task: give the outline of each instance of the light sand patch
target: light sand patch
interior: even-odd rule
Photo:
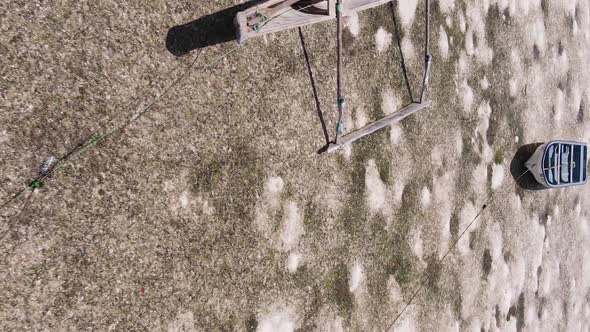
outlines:
[[[471,265],[468,272],[461,274],[460,279],[460,287],[462,300],[461,303],[461,317],[464,319],[471,317],[475,312],[477,305],[482,284],[481,281],[481,264],[475,266]]]
[[[535,47],[542,55],[544,51],[546,42],[545,39],[545,24],[542,17],[538,17],[533,21],[529,23],[528,33],[529,41],[529,45],[531,49]]]
[[[449,55],[449,45],[448,36],[443,26],[441,25],[439,29],[439,38],[438,43],[440,52],[443,59],[448,59]]]
[[[382,27],[380,27],[376,33],[375,36],[375,42],[377,50],[378,53],[382,53],[386,51],[389,47],[391,43],[392,39],[392,34],[388,32]]]
[[[469,64],[468,60],[467,55],[464,50],[460,50],[459,54],[459,58],[457,62],[456,66],[458,70],[458,76],[464,76],[468,74],[469,74]],[[458,91],[458,95],[460,95],[463,93],[460,91]],[[463,82],[461,83],[465,83],[467,82]]]
[[[280,198],[284,185],[283,181],[281,177],[276,176],[274,177],[269,177],[264,184],[264,192],[256,204],[255,215],[255,224],[259,232],[265,237],[270,240],[273,239],[274,218],[275,214],[279,211],[281,206],[280,202]]]
[[[9,142],[9,138],[7,133],[6,130],[2,130],[4,131],[0,131],[0,144],[3,144]]]
[[[299,243],[300,239],[304,234],[303,214],[298,207],[296,203],[292,202],[286,202],[284,206],[284,217],[281,234],[280,236],[282,244],[282,248],[287,251],[294,249]]]
[[[182,192],[179,198],[180,207],[184,209],[185,209],[188,207],[189,203],[189,192],[190,191],[186,190]]]
[[[291,252],[293,253],[290,253],[287,259],[287,263],[286,263],[288,271],[292,273],[296,272],[300,264],[301,258],[302,258],[301,254],[300,254],[296,252]]]
[[[478,116],[478,124],[476,128],[476,131],[479,136],[487,141],[487,132],[489,128],[489,121],[492,111],[489,102],[483,101],[479,106],[477,110]]]
[[[495,222],[489,226],[488,241],[490,249],[490,254],[493,260],[493,261],[497,261],[502,257],[503,253],[503,245],[504,247],[503,239],[502,230],[499,223]]]
[[[344,158],[345,160],[349,161],[351,160],[352,152],[352,144],[348,143],[348,144],[343,145],[339,152]]]
[[[391,114],[395,112],[401,108],[401,102],[400,98],[396,95],[390,87],[389,87],[382,92],[382,98],[381,107],[383,112],[387,115]]]
[[[470,113],[471,111],[474,98],[473,90],[472,89],[468,84],[466,79],[465,79],[462,84],[463,107],[464,112],[466,113]]]
[[[476,208],[472,202],[467,202],[460,211],[459,216],[459,234],[461,234],[470,224],[475,218],[478,212],[477,208]],[[476,220],[469,228],[465,235],[461,238],[457,244],[458,251],[463,255],[467,255],[471,251],[469,247],[469,234],[478,228],[478,220]]]
[[[473,30],[471,27],[469,27],[466,32],[465,37],[465,50],[467,55],[472,56],[474,53],[474,42],[473,37],[474,39]]]
[[[418,308],[415,304],[411,304],[406,310],[403,315],[396,324],[397,325],[393,326],[391,331],[396,332],[403,332],[418,331],[416,317],[418,314]]]
[[[502,13],[506,10],[507,10],[510,3],[511,2],[515,2],[512,0],[492,0],[492,4],[496,4],[501,13]]]
[[[365,275],[364,269],[360,261],[356,261],[350,270],[349,288],[350,292],[355,292],[361,285],[364,281]]]
[[[521,59],[520,54],[516,49],[512,49],[510,57],[511,60],[512,76],[509,82],[509,91],[511,97],[517,97],[521,91],[522,79],[523,72]]]
[[[416,60],[416,55],[414,46],[411,40],[408,36],[404,36],[401,43],[402,51],[406,60],[410,62]]]
[[[450,222],[453,210],[455,186],[454,175],[452,172],[448,172],[443,175],[434,179],[433,182],[433,196],[434,198],[433,203],[436,209],[438,215],[440,239],[439,246],[439,259],[447,251],[450,238]]]
[[[483,79],[481,80],[480,81],[480,86],[484,91],[488,89],[489,87],[489,82],[486,76],[484,75]]]
[[[339,316],[327,322],[325,328],[320,330],[322,331],[331,332],[345,332],[344,325],[344,320],[340,317]]]
[[[354,12],[344,18],[344,22],[345,26],[354,37],[356,37],[359,35],[361,28],[359,20],[358,12]]]
[[[413,232],[413,233],[411,237],[411,248],[413,253],[419,260],[423,260],[423,243],[422,234],[419,228]]]
[[[421,191],[421,196],[420,194],[421,200],[421,207],[424,211],[425,210],[430,206],[431,202],[431,193],[428,187],[424,186]]]
[[[486,101],[481,103],[477,110],[478,116],[478,123],[475,132],[476,136],[479,136],[480,140],[479,139],[480,144],[477,144],[475,140],[474,141],[476,151],[480,156],[485,163],[490,163],[493,158],[493,150],[488,143],[487,136],[487,132],[489,128],[489,121],[492,111],[488,101]]]
[[[395,146],[401,144],[404,138],[404,134],[403,129],[399,123],[396,123],[390,126],[390,138],[391,144]]]
[[[179,313],[176,318],[176,320],[169,324],[168,328],[168,332],[191,332],[195,331],[194,315],[192,311],[188,311],[183,313]]]
[[[355,108],[355,127],[358,129],[364,127],[368,122],[368,121],[364,108],[360,107],[356,107],[358,108]]]
[[[462,33],[465,33],[466,31],[466,20],[463,12],[461,10],[459,13],[459,27]]]
[[[294,332],[297,326],[296,324],[296,320],[293,315],[292,310],[286,308],[282,310],[278,310],[271,312],[260,319],[258,323],[257,332]]]
[[[553,118],[555,125],[557,125],[561,124],[565,106],[565,97],[563,92],[561,89],[557,88],[555,94],[553,109],[554,111]]]
[[[402,201],[403,195],[405,188],[405,179],[401,178],[397,178],[393,185],[393,200],[397,207]]]
[[[483,200],[485,197],[487,191],[486,189],[487,177],[488,173],[487,168],[487,164],[484,162],[479,163],[472,173],[472,179],[471,183],[472,183],[473,192],[477,195],[478,199]]]
[[[491,187],[494,191],[495,190],[499,189],[502,185],[504,178],[504,166],[501,164],[494,164],[492,167],[492,172]]]
[[[366,167],[365,178],[365,182],[367,193],[367,203],[370,211],[374,213],[382,210],[385,204],[386,194],[386,188],[385,184],[382,180],[377,167],[375,161],[371,159],[368,163]]]
[[[557,48],[555,48],[553,60],[553,65],[559,74],[559,75],[563,76],[567,75],[568,72],[570,68],[569,65],[569,60],[568,55],[566,50],[563,50],[562,54],[559,54],[559,52]],[[574,89],[575,92],[578,89]]]
[[[413,23],[415,16],[416,8],[419,0],[406,0],[398,2],[398,7],[399,13],[402,23],[404,29],[409,29]]]
[[[463,140],[462,133],[460,129],[457,129],[454,136],[454,141],[455,153],[459,156],[461,156],[463,152]]]
[[[437,145],[432,148],[431,155],[431,159],[432,165],[440,169],[443,165],[443,153],[442,149],[440,145]]]
[[[266,190],[264,195],[271,207],[277,207],[279,203],[279,198],[284,186],[284,183],[281,177],[275,176],[277,177],[269,177],[265,185]]]
[[[439,3],[440,11],[443,13],[447,15],[452,13],[452,12],[455,8],[455,1],[453,0],[439,0],[438,5]]]

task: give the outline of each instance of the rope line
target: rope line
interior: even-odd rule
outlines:
[[[124,112],[112,116],[102,125],[99,124],[98,129],[96,129],[77,145],[68,152],[65,155],[58,159],[58,161],[67,159],[78,150],[84,148],[85,144],[86,143],[92,140],[93,136],[97,136],[99,131],[103,130],[108,125],[125,114]],[[144,92],[139,96],[128,102],[124,104],[121,108],[127,109],[132,106],[137,107],[139,103],[148,95],[150,91],[155,85],[157,81],[153,81],[146,87]],[[23,188],[1,204],[0,209],[1,210],[7,205],[13,201],[18,198],[30,188],[29,186]],[[183,66],[183,63],[180,63],[167,71],[163,76],[168,76]],[[40,176],[33,181],[33,182],[42,180]],[[57,164],[53,167],[57,166]]]
[[[116,119],[128,113],[120,113],[110,119],[102,126],[83,141],[63,156],[57,160],[56,164],[44,175],[38,176],[32,183],[43,181],[65,166],[69,162],[79,155],[96,145],[100,142],[123,130],[145,114],[175,86],[183,80],[193,68],[203,51],[199,51],[196,55],[193,60],[182,74],[177,78],[161,93],[144,108],[140,112],[133,114],[126,122],[103,135],[97,134]],[[211,61],[203,65],[195,67],[196,68],[205,70],[210,68],[217,63],[240,48],[239,44]],[[19,197],[29,189],[31,189],[31,185],[23,188],[1,204],[0,209],[2,209]],[[138,102],[145,101],[145,97],[154,86],[153,83],[148,86],[147,91],[133,101],[125,105],[137,105]],[[170,73],[175,71],[183,65],[181,64],[167,72]]]
[[[0,210],[2,209],[14,200],[21,196],[24,193],[31,187],[28,186],[23,188],[19,191],[20,192],[15,193],[12,197],[7,200],[0,205]]]
[[[493,203],[495,198],[499,194],[503,194],[510,188],[509,186],[513,184],[509,182],[501,191],[493,193],[487,198],[482,207],[473,219],[464,229],[459,236],[453,243],[450,247],[438,262],[439,265],[442,265],[447,257],[456,247],[462,238],[467,232],[471,227],[479,218],[489,205]],[[385,331],[389,331],[401,317],[417,296],[423,288],[425,284],[429,281],[429,275],[425,275],[419,286],[410,298],[403,308],[398,314],[393,321]],[[512,182],[516,183],[525,175],[531,170],[527,169]]]

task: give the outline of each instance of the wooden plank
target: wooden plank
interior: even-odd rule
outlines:
[[[248,18],[258,12],[262,12],[286,0],[270,0],[263,3],[238,13],[235,18],[238,40],[240,44],[251,38],[277,32],[330,20],[335,18],[335,1],[331,0],[321,1],[313,6],[317,8],[325,9],[327,13],[326,15],[302,12],[291,7],[282,8],[271,16],[266,22],[261,22],[260,27],[257,31],[253,30],[248,24]],[[393,1],[391,0],[348,0],[343,2],[342,16],[347,16],[357,12],[378,6]]]
[[[430,106],[431,101],[420,103],[413,103],[395,112],[369,124],[364,127],[345,135],[340,138],[337,144],[333,143],[328,146],[327,152],[334,152],[344,145],[355,141],[363,137],[371,134],[383,128],[393,124],[399,122],[408,116]]]

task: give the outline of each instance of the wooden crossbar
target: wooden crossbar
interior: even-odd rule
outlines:
[[[359,129],[339,138],[338,143],[332,143],[327,147],[327,152],[334,152],[344,145],[351,143],[359,139],[400,121],[412,114],[429,107],[431,103],[430,101],[419,103],[412,103],[405,107],[395,112],[369,124]]]

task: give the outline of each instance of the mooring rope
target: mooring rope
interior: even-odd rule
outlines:
[[[38,189],[42,186],[44,181],[55,173],[76,157],[102,141],[122,131],[146,113],[159,101],[170,92],[170,90],[184,79],[193,68],[200,57],[203,51],[199,51],[183,73],[177,78],[161,93],[156,97],[144,108],[139,112],[132,115],[127,121],[104,134],[100,136],[99,132],[106,129],[104,127],[123,115],[128,115],[129,113],[122,113],[109,119],[105,124],[91,134],[88,138],[61,157],[57,161],[51,169],[44,174],[41,174],[28,185],[17,192],[0,205],[0,210],[22,195],[30,189],[34,190]],[[239,45],[232,48],[218,57],[202,66],[197,66],[198,69],[208,69],[241,47]],[[133,102],[126,105],[135,104],[145,101],[145,97],[155,85],[151,84],[145,93]],[[169,73],[173,72],[182,66],[182,64],[167,72]]]
[[[447,257],[456,247],[465,234],[466,234],[471,227],[479,218],[486,209],[495,201],[496,195],[500,194],[503,195],[510,187],[514,183],[510,183],[506,184],[502,190],[498,192],[492,192],[486,200],[476,215],[472,220],[463,230],[458,237],[449,248],[438,262],[438,266],[442,266],[442,265]],[[410,298],[403,308],[397,315],[390,325],[385,331],[389,331],[401,317],[417,296],[423,288],[425,284],[429,281],[429,276],[427,273],[420,283],[419,286]],[[515,178],[513,182],[516,183],[525,175],[531,170],[527,169],[521,174],[516,178]]]

